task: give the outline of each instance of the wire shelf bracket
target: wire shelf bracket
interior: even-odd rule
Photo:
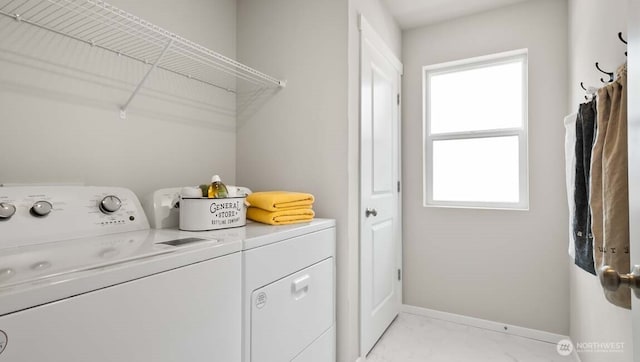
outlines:
[[[124,120],[126,117],[126,111],[129,105],[132,101],[149,76],[157,66],[160,61],[167,51],[173,42],[172,38],[167,44],[158,58],[147,72],[143,78],[139,83],[125,104],[121,107],[120,112],[120,118]]]
[[[285,87],[286,81],[275,78],[177,35],[136,16],[100,0],[0,0],[0,14],[10,17],[21,23],[27,23],[53,32],[149,65],[150,58],[155,60],[126,102],[121,107],[120,112],[121,118],[126,118],[126,112],[130,104],[153,71],[158,68],[192,79],[235,94],[235,80],[241,80],[260,88]]]

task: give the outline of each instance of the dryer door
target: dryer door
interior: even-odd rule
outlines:
[[[251,362],[257,362],[290,361],[310,345],[334,324],[334,271],[333,258],[329,258],[256,290],[252,294],[251,325]]]

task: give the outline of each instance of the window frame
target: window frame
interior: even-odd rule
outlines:
[[[528,145],[528,49],[523,49],[512,51],[425,66],[422,67],[423,113],[423,207],[429,207],[522,210],[529,210]],[[522,61],[522,123],[520,127],[431,134],[430,108],[430,80],[431,76],[485,67],[489,65],[495,65],[511,63],[515,61]],[[433,145],[434,141],[486,138],[512,136],[518,136],[519,168],[519,202],[459,201],[433,200]]]

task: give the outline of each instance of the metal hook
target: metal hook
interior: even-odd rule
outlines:
[[[619,40],[625,44],[625,45],[628,44],[626,40],[623,38],[622,33],[623,32],[619,32],[618,35]],[[627,51],[625,51],[625,56],[627,56]]]
[[[618,38],[625,44],[628,44],[626,40],[623,38],[622,33],[623,32],[619,32],[618,34]]]
[[[580,86],[587,94],[584,96],[585,100],[590,100],[594,98],[597,91],[598,90],[594,87],[590,86],[588,88],[586,87],[585,86],[583,82],[580,82]]]
[[[580,85],[582,89],[586,92],[588,92],[587,87],[586,89],[583,83],[584,82],[580,82]],[[589,98],[587,95],[586,95],[584,95],[585,100],[587,100],[588,102]]]
[[[607,81],[606,81],[602,78],[600,78],[601,82],[604,83],[608,83],[613,82],[614,78],[614,73],[612,72],[607,72],[601,69],[599,65],[599,62],[596,62],[595,65],[596,68],[601,72],[609,76],[609,80]]]

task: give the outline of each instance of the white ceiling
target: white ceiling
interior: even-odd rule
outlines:
[[[402,29],[406,29],[430,24],[496,8],[516,3],[523,2],[529,0],[385,0],[390,11],[395,18]]]

